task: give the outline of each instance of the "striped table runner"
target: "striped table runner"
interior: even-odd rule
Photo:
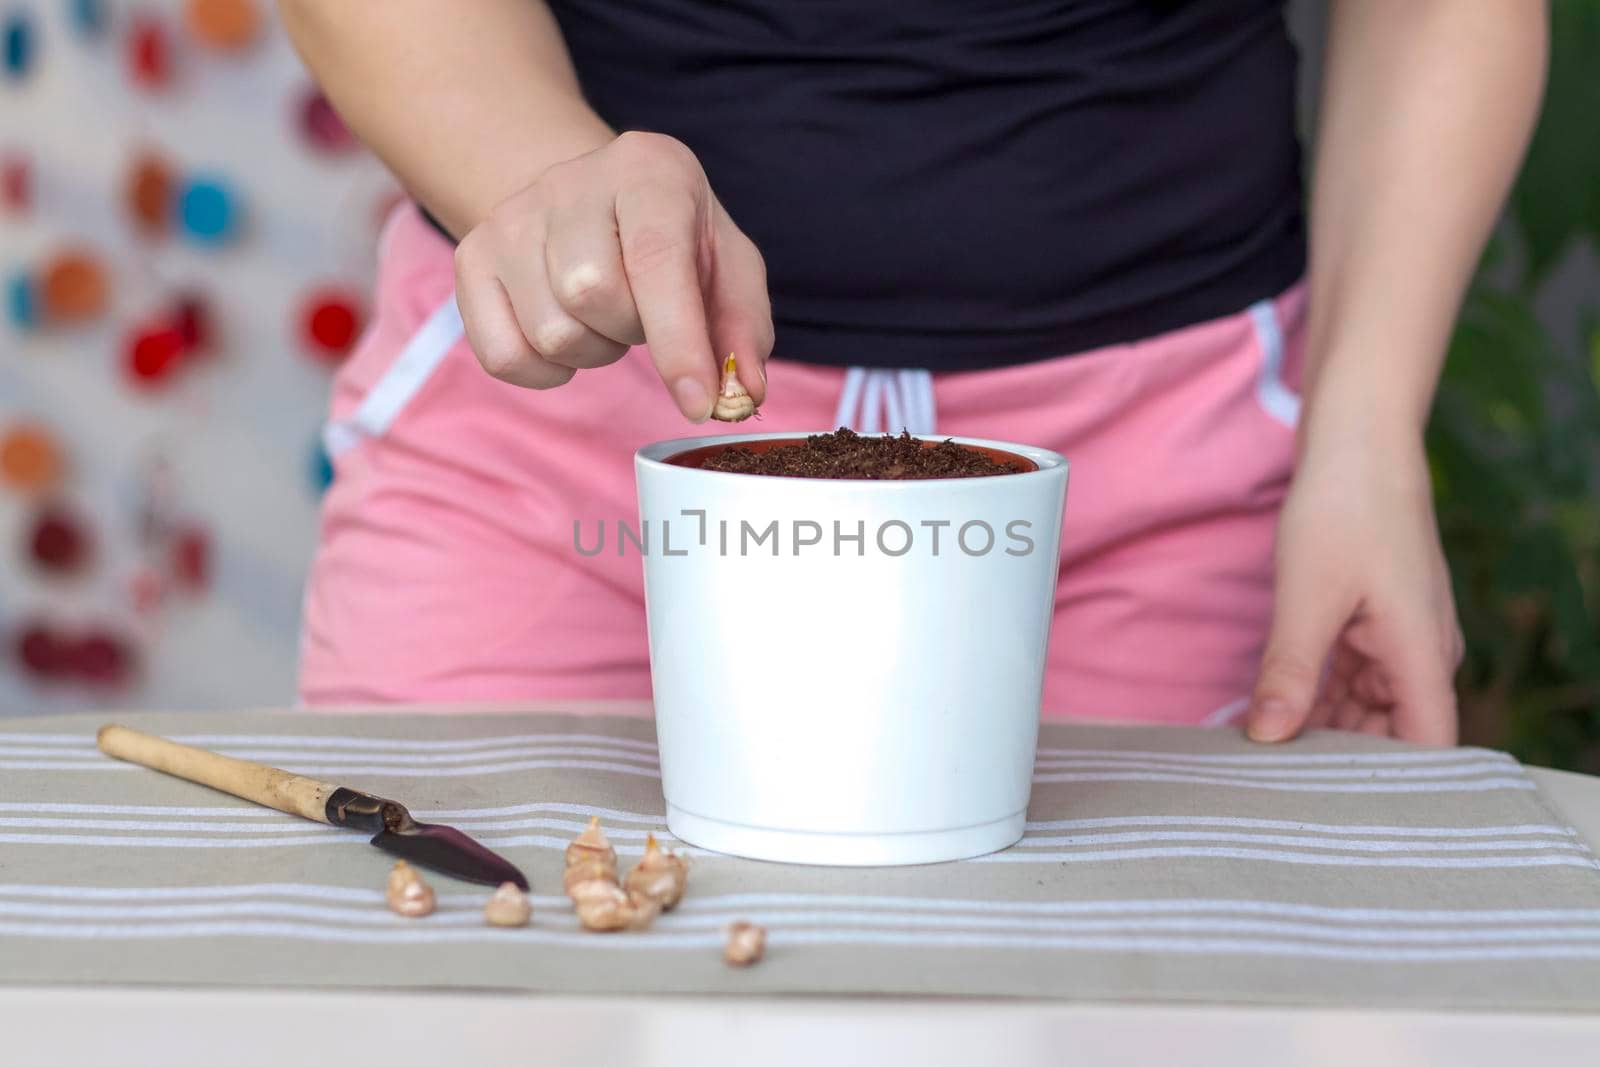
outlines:
[[[463,986],[597,992],[784,992],[952,994],[1600,1010],[1600,864],[1509,756],[1482,750],[1425,751],[1362,736],[1322,734],[1267,750],[1222,731],[1084,726],[1044,727],[1028,834],[1017,848],[983,860],[921,868],[830,871],[695,855],[688,898],[645,934],[582,934],[559,893],[561,850],[592,812],[601,815],[626,862],[663,823],[652,726],[641,719],[558,716],[334,716],[289,714],[127,716],[129,725],[398,798],[420,816],[459,825],[521,865],[535,884],[535,924],[520,931],[483,926],[484,891],[436,878],[441,908],[420,922],[390,915],[380,895],[389,860],[359,836],[294,819],[97,755],[92,742],[99,721],[76,716],[0,722],[0,981],[353,986]],[[721,927],[736,917],[762,922],[770,931],[768,960],[745,972],[720,964]]]

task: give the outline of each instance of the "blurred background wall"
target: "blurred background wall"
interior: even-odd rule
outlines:
[[[394,196],[394,183],[349,138],[301,69],[267,2],[0,0],[0,279],[5,300],[0,362],[0,712],[28,712],[102,705],[223,708],[292,702],[300,584],[314,539],[320,473],[316,445],[330,374],[362,312],[381,215]]]
[[[397,193],[379,167],[353,144],[301,71],[265,0],[0,0],[0,273],[6,310],[0,362],[0,714],[111,705],[219,709],[292,703],[299,589],[313,539],[322,468],[315,447],[329,376],[360,321],[379,220]],[[1430,434],[1441,519],[1470,650],[1460,681],[1467,736],[1548,763],[1600,770],[1600,318],[1600,121],[1600,0],[1553,0],[1555,59],[1544,118],[1515,196],[1462,317]],[[1289,20],[1304,50],[1304,125],[1314,128],[1325,2],[1294,0]]]

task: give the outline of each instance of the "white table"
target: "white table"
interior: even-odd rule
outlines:
[[[909,1063],[927,1067],[949,1064],[1078,1065],[1217,1063],[1237,1067],[1378,1067],[1448,1063],[1455,1067],[1600,1063],[1600,1017],[1475,1014],[978,1000],[790,998],[549,997],[463,992],[332,992],[103,988],[0,988],[0,1063],[8,1067],[268,1067],[340,1065],[487,1067],[573,1063],[588,1067],[626,1067],[823,1064],[832,1067]],[[1548,797],[1598,851],[1600,847],[1600,779],[1537,769],[1531,771]]]

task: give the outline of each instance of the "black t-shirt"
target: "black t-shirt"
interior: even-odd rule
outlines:
[[[779,356],[820,363],[964,370],[1020,362],[1136,339],[1236,311],[1289,286],[1304,270],[1305,244],[1294,99],[1296,56],[1277,0],[551,0],[588,102],[614,127],[671,133],[696,152],[719,199],[767,259]]]

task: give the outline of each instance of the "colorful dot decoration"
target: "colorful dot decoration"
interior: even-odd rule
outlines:
[[[20,332],[31,331],[39,325],[38,301],[33,276],[19,271],[8,278],[5,285],[6,318]]]
[[[359,336],[362,325],[359,296],[346,290],[334,288],[320,288],[309,293],[302,302],[301,321],[301,333],[308,350],[314,357],[326,362],[338,362],[346,356]]]
[[[240,223],[240,208],[237,195],[226,180],[216,176],[198,176],[190,179],[179,194],[178,214],[184,234],[194,243],[204,246],[220,246],[229,243],[237,236]]]
[[[54,630],[41,622],[31,620],[18,628],[15,640],[15,654],[19,663],[26,672],[37,677],[48,677],[57,674],[64,659],[62,652],[62,643]]]
[[[209,305],[201,295],[191,292],[180,294],[166,311],[132,329],[124,339],[122,363],[125,380],[139,391],[151,391],[171,384],[180,372],[197,357],[204,356],[215,344],[215,330]]]
[[[0,205],[7,213],[21,214],[31,209],[33,184],[31,163],[27,157],[16,153],[7,153],[0,157]]]
[[[106,270],[95,252],[84,247],[63,249],[49,257],[35,270],[21,269],[8,279],[6,285],[6,316],[18,331],[29,332],[43,325],[70,325],[89,321],[99,317],[106,311],[109,297],[109,283]]]
[[[255,4],[249,0],[188,0],[185,7],[185,19],[190,32],[201,44],[219,51],[234,52],[244,50],[254,43],[261,31],[261,16]]]
[[[167,86],[173,80],[173,57],[167,30],[163,22],[154,16],[140,15],[132,18],[126,44],[128,78],[135,86],[147,90],[158,90]]]
[[[14,640],[14,655],[22,669],[32,677],[45,681],[74,681],[99,687],[124,688],[133,681],[137,672],[137,655],[130,642],[108,628],[94,628],[81,633],[73,633],[39,619],[29,619],[18,628]]]
[[[144,152],[135,157],[128,170],[123,189],[124,205],[136,228],[147,233],[158,234],[166,231],[173,217],[175,200],[174,193],[175,179],[171,168],[163,157],[151,152]]]
[[[21,422],[0,430],[0,483],[13,490],[31,493],[48,491],[56,486],[62,474],[64,463],[60,450],[50,432],[39,423]]]
[[[74,514],[54,503],[42,508],[35,516],[28,536],[29,556],[41,570],[60,575],[80,574],[87,567],[91,553],[91,541],[87,528]]]
[[[313,85],[305,90],[299,107],[298,124],[303,138],[312,149],[325,154],[341,154],[359,147],[359,143],[343,121],[331,103],[317,86]]]
[[[71,249],[58,254],[45,264],[40,275],[39,288],[43,310],[48,319],[55,322],[77,322],[97,318],[106,308],[108,289],[106,273],[97,257],[91,253],[80,249]]]
[[[202,591],[209,585],[212,565],[211,560],[211,542],[209,534],[205,529],[195,525],[189,525],[180,529],[172,539],[169,566],[174,585],[181,590],[192,593]]]
[[[67,664],[69,672],[82,681],[92,685],[122,688],[130,682],[135,669],[134,653],[127,641],[110,632],[97,630],[89,632],[68,646]]]
[[[28,76],[33,66],[35,47],[35,32],[31,18],[25,10],[15,10],[6,14],[0,24],[0,61],[8,81],[19,81]]]
[[[35,572],[43,590],[74,589],[72,613],[59,619],[48,612],[9,621],[9,637],[0,630],[0,658],[7,642],[20,667],[42,683],[97,687],[123,686],[136,681],[150,614],[171,610],[179,595],[200,596],[214,583],[218,551],[210,528],[177,512],[168,500],[157,523],[114,524],[97,531],[71,499],[72,468],[93,469],[85,456],[71,463],[61,428],[36,419],[0,419],[0,491],[16,495],[29,511],[12,547]],[[208,282],[174,284],[184,273],[175,249],[126,248],[110,240],[98,248],[73,243],[0,266],[0,316],[14,333],[42,332],[104,320],[133,294],[147,312],[111,325],[117,370],[132,393],[147,395],[172,387],[206,356],[214,373],[227,368],[225,342]],[[265,0],[173,0],[117,4],[109,0],[61,0],[57,24],[39,13],[44,0],[0,0],[0,107],[9,88],[39,76],[42,62],[56,62],[57,27],[66,32],[65,42],[87,53],[91,48],[135,90],[155,94],[196,88],[264,42],[272,18]],[[128,230],[146,240],[173,237],[199,250],[220,249],[256,236],[250,172],[210,167],[192,171],[152,145],[132,153],[112,195]],[[280,311],[311,358],[334,365],[348,355],[365,326],[365,293],[330,280],[311,287]],[[53,212],[82,175],[55,182],[65,163],[51,158],[49,137],[38,143],[0,143],[0,218]],[[303,81],[286,88],[279,117],[303,151],[329,160],[361,151],[360,143],[318,86]],[[108,589],[140,618],[138,639],[113,622],[80,619],[76,599]],[[334,480],[334,465],[318,438],[303,469],[314,493],[323,492]],[[91,572],[119,568],[116,536],[137,540],[138,564],[111,573],[109,585]],[[69,335],[65,351],[100,346],[102,333]],[[351,217],[375,231],[383,219],[368,222],[364,199]],[[152,307],[143,294],[151,282],[162,289]],[[173,411],[200,397],[179,397]],[[130,122],[130,135],[149,126]],[[382,213],[400,193],[389,192]]]
[[[203,297],[194,293],[187,293],[179,296],[175,303],[170,322],[182,339],[186,352],[198,354],[210,351],[216,334],[211,310]]]
[[[82,36],[88,38],[96,38],[105,32],[108,20],[105,0],[70,0],[68,7],[69,18],[74,29]]]
[[[315,442],[311,454],[309,466],[310,482],[315,493],[320,496],[332,485],[335,475],[334,467],[325,445],[319,436]]]
[[[79,580],[95,565],[95,537],[82,515],[57,495],[65,464],[52,432],[40,423],[22,420],[0,428],[0,484],[34,496],[37,502],[23,534],[27,559],[47,581],[68,582]],[[16,664],[36,681],[118,689],[136,680],[139,655],[136,645],[114,625],[102,623],[66,629],[38,616],[23,619],[11,637]],[[176,579],[192,592],[204,587],[208,573],[208,545],[203,528],[190,523],[184,538],[176,541],[171,569]]]
[[[220,175],[199,172],[179,177],[164,156],[146,149],[130,160],[123,182],[123,205],[136,229],[148,236],[162,235],[175,228],[193,244],[203,247],[220,247],[233,242],[240,234],[243,210],[240,198],[232,183]]]
[[[137,328],[127,339],[124,349],[124,370],[128,382],[137,388],[148,389],[166,384],[180,367],[185,351],[183,336],[177,329],[167,325]]]

